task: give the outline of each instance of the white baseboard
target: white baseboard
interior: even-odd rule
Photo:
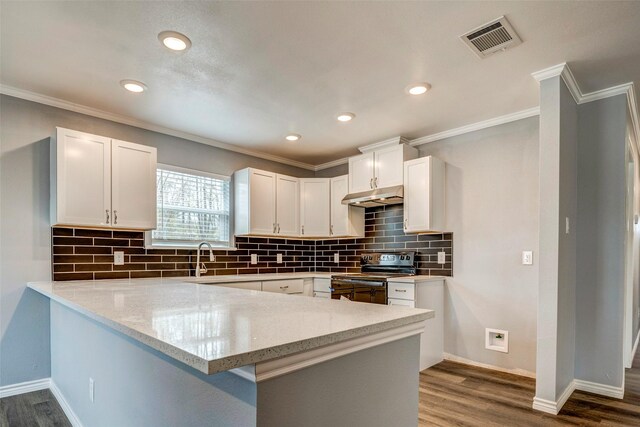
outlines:
[[[45,378],[43,379],[29,381],[21,383],[4,386],[0,387],[0,398],[8,397],[12,396],[46,389],[50,388],[50,378]]]
[[[53,380],[50,380],[50,390],[57,400],[69,421],[73,427],[83,427],[82,424],[62,393]]]
[[[517,375],[532,378],[536,378],[536,373],[517,368],[505,368],[493,365],[478,362],[447,353],[443,353],[443,359],[472,366],[484,368]]]
[[[534,397],[533,404],[533,409],[544,412],[554,415],[557,415],[560,411],[573,392],[576,388],[575,381],[571,381],[556,401],[552,401],[536,397]]]
[[[616,387],[603,384],[597,383],[581,380],[574,380],[576,390],[584,391],[609,397],[620,399],[624,398],[624,387]]]

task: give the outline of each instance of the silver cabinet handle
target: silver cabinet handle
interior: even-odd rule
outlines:
[[[278,222],[277,229],[277,233],[280,234],[280,225]]]
[[[281,291],[282,290],[285,290],[289,288],[289,286],[287,285],[285,286],[280,286]]]
[[[276,231],[276,223],[273,223],[273,232],[275,235]]]
[[[304,235],[304,225],[302,225],[301,228],[301,234]]]
[[[378,186],[377,182],[378,178],[379,177],[375,177],[373,181],[374,188],[377,188]]]
[[[407,227],[407,223],[408,219],[404,219],[404,228],[406,231]]]
[[[333,224],[331,224],[330,227],[330,235],[333,235]]]
[[[114,222],[113,220],[114,225],[117,225],[118,218],[117,215],[117,210],[114,210],[113,212],[114,218]]]
[[[373,178],[371,178],[370,181],[370,187],[371,189],[375,188],[373,186]]]
[[[105,210],[106,214],[106,224],[109,224],[110,223],[110,219],[109,210],[110,209]]]
[[[394,289],[395,292],[407,292],[407,290],[405,289]]]

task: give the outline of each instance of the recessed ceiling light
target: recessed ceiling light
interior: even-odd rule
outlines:
[[[420,95],[426,93],[431,87],[431,85],[425,82],[426,83],[416,83],[409,86],[406,89],[407,92],[412,95]]]
[[[297,134],[290,134],[285,137],[288,141],[299,141],[297,140],[301,139],[301,135]]]
[[[189,38],[182,34],[177,32],[171,31],[164,31],[158,34],[158,38],[163,44],[164,46],[173,51],[182,51],[186,50],[191,47],[191,42]]]
[[[145,92],[143,91],[147,90],[147,86],[143,83],[139,81],[133,80],[123,80],[119,82],[125,89],[131,92],[138,93]]]
[[[355,114],[348,112],[342,112],[344,113],[339,113],[337,116],[337,120],[343,122],[348,122],[355,118]]]

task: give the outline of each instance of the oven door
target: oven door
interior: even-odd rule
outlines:
[[[331,299],[335,299],[339,300],[344,297],[350,300],[354,299],[353,291],[354,293],[354,284],[347,280],[331,279]]]
[[[386,282],[377,282],[371,281],[367,283],[361,283],[354,285],[354,301],[387,305],[387,286]]]

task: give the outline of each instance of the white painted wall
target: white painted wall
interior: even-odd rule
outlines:
[[[228,151],[181,139],[2,95],[0,99],[0,307],[0,386],[50,377],[49,310],[46,299],[26,289],[27,281],[50,280],[49,172],[49,139],[57,125],[63,127],[157,147],[158,162],[223,174],[230,174],[235,170],[250,166],[295,176],[313,176],[313,172]]]
[[[445,352],[474,361],[509,369],[535,372],[536,332],[536,309],[538,272],[538,118],[534,117],[419,146],[421,156],[433,155],[446,161],[446,230],[454,233],[453,277],[447,279],[445,298]],[[485,349],[485,327],[509,330],[509,354]],[[534,250],[534,266],[521,265],[522,250]]]

